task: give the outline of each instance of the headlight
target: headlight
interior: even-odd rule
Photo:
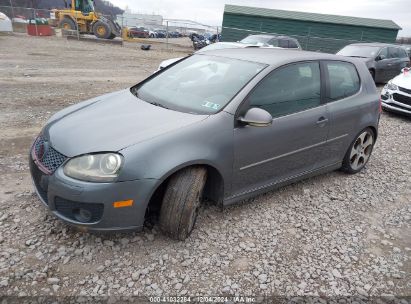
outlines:
[[[68,176],[77,179],[85,181],[98,182],[108,182],[112,181],[117,178],[123,161],[123,157],[119,154],[115,153],[102,153],[100,154],[90,154],[77,157],[70,160],[64,167],[64,173]]]
[[[391,90],[393,91],[398,90],[398,86],[394,84],[390,81],[390,83],[389,81],[386,85],[386,89]]]

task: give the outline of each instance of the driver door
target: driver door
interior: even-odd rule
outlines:
[[[327,157],[325,146],[328,132],[328,117],[326,105],[322,103],[321,96],[322,91],[319,62],[313,61],[288,65],[275,70],[260,82],[247,98],[240,111],[243,115],[250,108],[257,107],[268,111],[273,117],[272,125],[264,127],[256,127],[248,125],[238,125],[234,130],[234,160],[232,192],[233,197],[286,180],[317,168]]]

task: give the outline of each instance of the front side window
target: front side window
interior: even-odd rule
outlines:
[[[276,38],[272,39],[268,42],[269,45],[274,47],[278,47],[280,46],[279,43],[280,45],[280,40]]]
[[[320,98],[321,84],[319,62],[303,62],[282,67],[274,71],[260,82],[248,98],[249,107],[259,107],[269,112],[273,117],[277,117],[299,112],[306,109],[318,106],[321,102]]]
[[[287,48],[289,47],[289,43],[287,42],[290,42],[286,39],[280,39],[279,42],[278,46],[283,48]]]
[[[328,100],[332,101],[344,98],[352,95],[359,91],[360,87],[360,80],[356,69],[354,65],[350,63],[346,62],[326,62],[326,67],[328,74],[329,81],[329,85]]]
[[[388,49],[386,46],[384,49],[383,47],[379,53],[379,55],[381,59],[385,59],[388,58]]]
[[[259,63],[216,56],[212,56],[196,54],[172,66],[145,82],[132,88],[131,92],[142,100],[155,105],[177,111],[196,114],[214,114],[220,110],[253,78],[262,70],[267,66]]]

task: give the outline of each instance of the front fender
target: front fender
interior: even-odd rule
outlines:
[[[183,129],[179,129],[126,148],[120,151],[124,157],[125,163],[122,171],[119,177],[120,181],[139,179],[157,179],[163,181],[182,168],[193,165],[206,165],[212,167],[218,171],[222,178],[225,186],[224,192],[230,191],[233,159],[233,115],[224,112],[220,112],[200,122],[191,125]]]

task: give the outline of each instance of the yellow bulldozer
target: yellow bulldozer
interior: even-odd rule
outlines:
[[[98,38],[107,39],[112,39],[121,34],[121,27],[114,21],[96,12],[94,6],[94,2],[91,0],[65,0],[65,9],[55,9],[54,12],[55,18],[59,25],[62,29],[79,31],[80,33],[93,34]]]

